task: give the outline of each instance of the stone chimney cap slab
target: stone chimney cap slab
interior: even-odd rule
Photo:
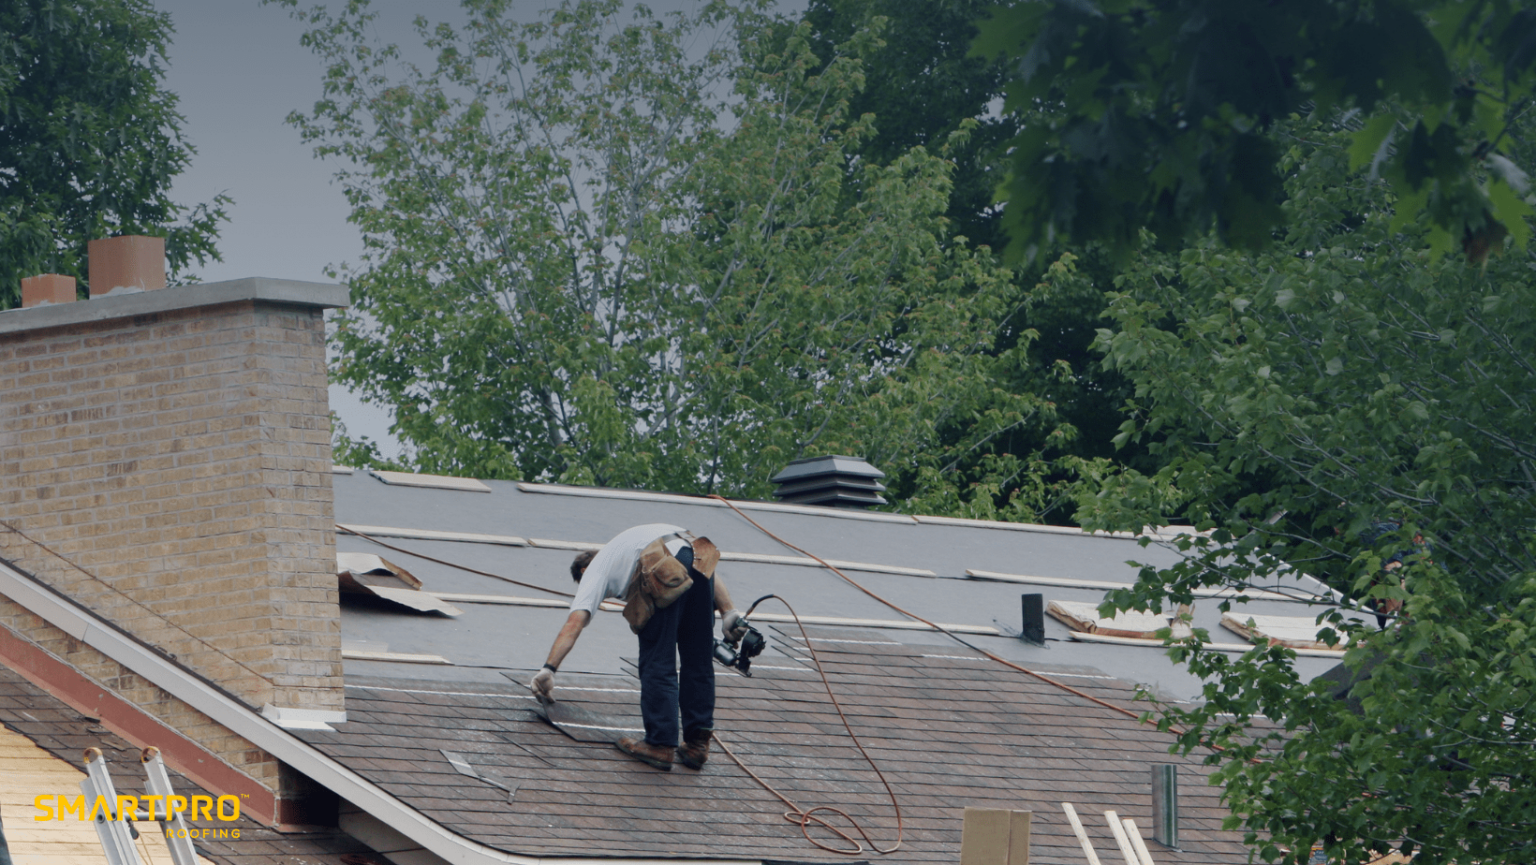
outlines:
[[[172,287],[155,291],[100,297],[84,302],[7,310],[0,313],[0,336],[42,329],[243,301],[254,301],[322,308],[343,308],[350,305],[349,289],[346,285],[263,278],[247,278],[223,282]]]

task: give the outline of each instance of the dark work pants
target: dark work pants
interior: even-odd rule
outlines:
[[[689,590],[669,607],[657,610],[640,634],[638,667],[641,686],[641,707],[647,743],[670,748],[679,745],[679,714],[684,734],[712,728],[715,691],[713,657],[714,600],[712,580],[691,568],[691,549],[686,549],[677,557],[688,564],[693,583]]]

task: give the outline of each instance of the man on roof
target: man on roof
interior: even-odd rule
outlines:
[[[654,767],[670,772],[674,760],[696,770],[705,764],[713,731],[715,685],[712,661],[714,612],[720,611],[726,639],[739,640],[747,628],[743,617],[734,607],[726,588],[714,574],[720,552],[707,538],[696,537],[682,527],[668,524],[645,524],[622,531],[599,550],[580,553],[571,564],[571,574],[579,585],[567,620],[555,639],[547,661],[529,684],[536,698],[552,704],[555,673],[605,599],[620,598],[625,602],[623,615],[639,638],[639,671],[645,739],[622,738],[615,744],[621,750]]]

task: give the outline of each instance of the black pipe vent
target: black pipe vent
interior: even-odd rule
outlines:
[[[863,509],[886,504],[886,500],[878,494],[887,489],[878,481],[886,475],[862,459],[848,456],[825,456],[794,460],[770,480],[776,484],[775,497],[786,503],[814,505],[856,509]]]

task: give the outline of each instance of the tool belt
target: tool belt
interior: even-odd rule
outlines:
[[[657,538],[642,551],[625,593],[623,615],[634,633],[639,634],[646,626],[657,609],[664,609],[672,604],[691,588],[693,581],[686,566],[667,550],[663,539]],[[706,538],[696,538],[691,541],[694,554],[694,570],[712,579],[720,551]]]

